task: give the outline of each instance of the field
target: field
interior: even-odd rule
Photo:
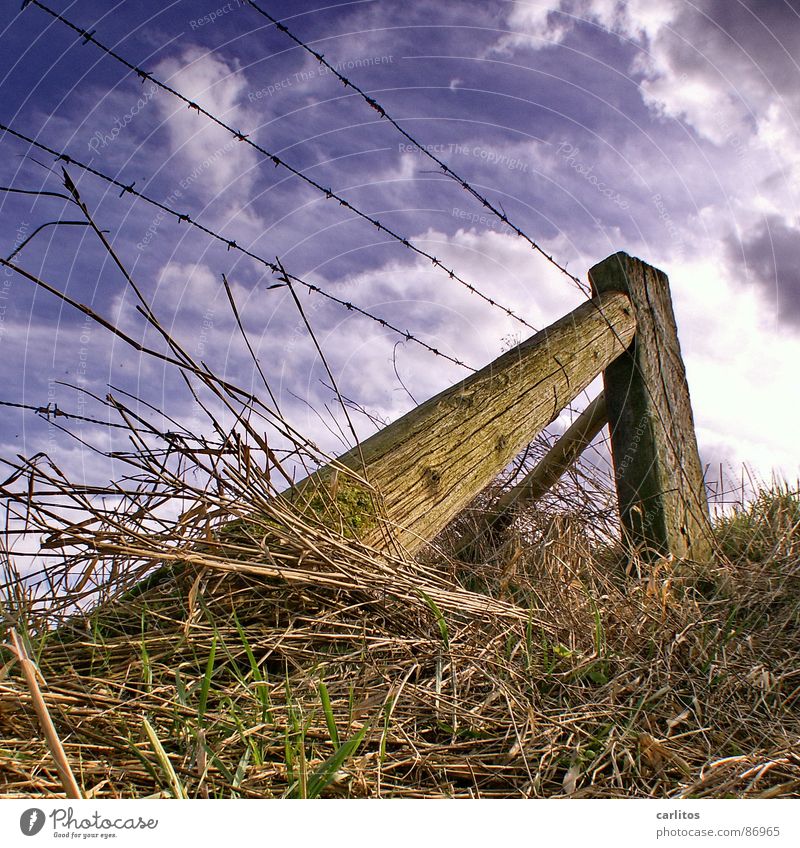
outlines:
[[[40,673],[29,687],[4,635],[0,684],[0,792],[3,797],[64,797],[53,747],[86,797],[647,797],[651,798],[796,797],[800,794],[799,718],[800,676],[800,497],[780,485],[716,519],[716,566],[700,572],[678,562],[626,563],[617,545],[612,492],[581,465],[544,501],[519,513],[513,526],[456,557],[448,554],[456,538],[477,526],[494,492],[486,491],[419,558],[379,555],[355,540],[346,514],[337,521],[259,495],[266,481],[250,468],[251,507],[233,492],[200,500],[178,520],[146,533],[134,515],[97,515],[92,530],[92,558],[70,559],[70,575],[83,568],[81,580],[37,588],[6,568],[2,605]],[[78,543],[82,531],[33,509],[28,519]],[[63,750],[42,734],[32,699],[40,691]]]

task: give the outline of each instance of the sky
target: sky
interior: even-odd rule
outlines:
[[[693,405],[700,455],[710,478],[798,479],[796,362],[800,359],[800,134],[796,123],[800,94],[800,3],[795,0],[629,0],[551,0],[547,2],[374,0],[330,4],[265,0],[261,6],[381,104],[411,136],[454,169],[581,281],[591,266],[621,249],[668,273]],[[302,173],[454,269],[462,279],[524,318],[525,324],[490,306],[441,269],[110,57],[34,4],[10,3],[2,33],[0,121],[165,204],[345,302],[351,302],[451,357],[476,368],[580,304],[587,297],[574,282],[542,258],[296,43],[244,2],[50,2],[48,6]],[[304,324],[309,320],[340,392],[370,414],[353,417],[360,438],[470,373],[401,335],[306,289],[298,291],[304,315],[264,265],[71,164],[70,178],[163,323],[191,354],[246,389],[264,390],[239,333],[221,281],[225,273],[263,371],[288,421],[327,451],[339,454],[348,444],[328,376]],[[127,390],[200,430],[207,426],[174,372],[128,347],[73,309],[12,271],[0,271],[0,353],[4,365],[0,400],[98,415],[84,388],[102,397],[110,386]],[[19,265],[154,347],[159,343],[137,312],[135,298],[95,236],[84,227],[65,225],[44,229],[14,258]],[[79,474],[107,474],[95,453],[28,411],[0,407],[0,456],[48,454]],[[7,257],[42,224],[77,217],[59,197],[6,193],[0,197],[0,250]],[[3,133],[0,183],[29,191],[64,191],[53,157]],[[72,428],[88,441],[114,438],[87,423]]]

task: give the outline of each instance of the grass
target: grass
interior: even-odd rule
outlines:
[[[770,562],[786,553],[785,544],[786,539],[795,537],[800,530],[800,496],[784,484],[779,484],[769,490],[762,490],[752,502],[738,508],[730,515],[720,520],[717,525],[717,534],[723,555],[734,560],[745,559],[754,563]]]
[[[5,620],[26,618],[26,639],[43,678],[42,692],[82,791],[94,797],[796,797],[800,795],[799,704],[800,501],[797,493],[778,487],[715,523],[720,552],[714,568],[693,579],[666,561],[644,571],[611,569],[601,515],[557,498],[524,515],[469,562],[454,560],[446,551],[476,514],[466,512],[419,561],[389,560],[333,529],[265,516],[271,543],[268,558],[253,527],[245,534],[204,536],[201,559],[168,569],[165,577],[56,621],[6,587]],[[60,797],[63,790],[40,733],[20,671],[4,651],[0,676],[0,793],[5,797]],[[161,568],[162,539],[135,537],[123,555],[152,570]],[[268,561],[303,563],[302,577],[257,572]],[[93,544],[120,550],[124,530]]]

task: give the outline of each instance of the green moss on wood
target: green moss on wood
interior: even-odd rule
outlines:
[[[302,490],[296,503],[305,514],[311,514],[325,526],[351,539],[361,539],[377,525],[377,514],[373,492],[353,479],[334,474],[331,478],[320,483],[309,492]]]

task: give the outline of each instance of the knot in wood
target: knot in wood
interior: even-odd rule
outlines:
[[[423,477],[426,484],[432,489],[437,489],[441,481],[441,473],[437,470],[431,467],[426,467],[423,473]]]

